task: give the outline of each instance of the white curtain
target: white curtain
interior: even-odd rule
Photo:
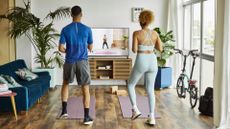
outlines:
[[[216,35],[215,56],[215,71],[214,92],[214,123],[218,128],[219,129],[230,129],[230,1],[228,0],[217,0],[217,18]]]
[[[174,37],[176,41],[175,42],[175,47],[179,49],[182,49],[183,37],[183,11],[182,0],[169,0],[168,7],[168,16],[167,27],[167,31],[168,31],[172,30],[173,32]],[[174,55],[169,59],[168,64],[168,66],[171,66],[173,70],[172,77],[173,82],[172,87],[175,87],[176,82],[181,70],[181,57],[178,55]]]

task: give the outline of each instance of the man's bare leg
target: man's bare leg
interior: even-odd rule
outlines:
[[[83,85],[82,88],[83,98],[83,102],[84,108],[89,108],[90,106],[90,98],[89,85]]]

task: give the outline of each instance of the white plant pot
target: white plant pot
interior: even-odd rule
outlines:
[[[50,88],[55,88],[56,84],[56,69],[54,68],[36,68],[31,71],[36,72],[45,72],[43,71],[49,72],[49,73],[51,77],[50,84]]]

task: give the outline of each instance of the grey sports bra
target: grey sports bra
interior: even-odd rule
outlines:
[[[144,43],[138,44],[138,50],[143,51],[149,50],[147,51],[151,50],[150,51],[154,50],[155,45],[152,40],[151,35],[152,35],[152,31],[150,30],[149,32],[143,31],[147,34],[145,36],[145,40],[142,42]]]

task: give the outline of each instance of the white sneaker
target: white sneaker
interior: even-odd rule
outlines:
[[[149,126],[154,126],[156,123],[155,118],[148,118],[148,121],[147,119],[146,124],[151,125]]]
[[[68,114],[66,113],[62,114],[61,114],[59,118],[62,119],[68,119]]]
[[[132,109],[132,115],[131,119],[134,120],[138,118],[141,114],[141,112],[137,111],[139,112],[137,112]]]
[[[84,119],[83,124],[85,125],[89,125],[93,124],[93,119],[89,116],[85,118]]]

